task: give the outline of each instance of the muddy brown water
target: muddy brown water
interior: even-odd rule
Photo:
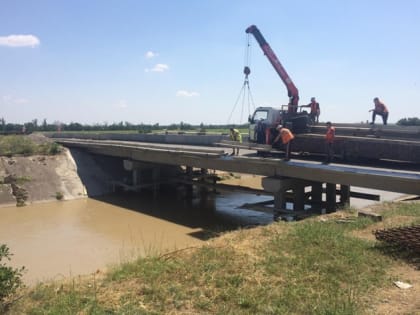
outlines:
[[[272,222],[272,215],[236,208],[243,203],[260,201],[267,197],[232,193],[230,194],[211,195],[206,198],[187,199],[173,195],[160,194],[155,200],[148,194],[129,194],[111,195],[95,199],[82,199],[69,201],[34,204],[20,208],[14,207],[0,208],[0,243],[6,243],[13,254],[11,264],[16,267],[25,266],[27,270],[23,277],[25,282],[30,285],[47,280],[58,280],[65,277],[88,274],[137,257],[141,255],[159,253],[202,244],[216,231],[224,231],[248,225],[265,224]]]
[[[161,192],[156,198],[145,192],[140,194],[130,194],[126,193],[109,195],[98,198],[33,204],[25,207],[10,207],[0,208],[0,243],[6,243],[13,254],[11,264],[16,267],[25,266],[27,270],[23,278],[26,283],[31,285],[41,281],[61,279],[67,277],[91,273],[143,255],[161,253],[190,246],[196,246],[202,244],[218,232],[228,231],[245,226],[270,224],[273,219],[272,214],[252,211],[238,208],[245,203],[253,203],[268,200],[270,197],[239,193],[208,194],[200,197],[186,198],[185,194]],[[376,191],[384,201],[396,198],[398,194],[387,193]],[[352,204],[359,207],[368,205],[373,202],[352,199]]]

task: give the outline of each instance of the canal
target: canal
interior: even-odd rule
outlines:
[[[0,243],[6,243],[13,254],[11,264],[16,267],[24,266],[27,270],[23,277],[26,284],[34,284],[41,281],[91,273],[145,254],[157,254],[189,246],[198,246],[218,233],[250,225],[267,224],[272,222],[272,215],[236,208],[243,203],[261,201],[268,198],[238,193],[218,194],[210,194],[205,198],[193,198],[187,199],[182,194],[162,193],[155,200],[146,192],[141,194],[130,194],[126,193],[109,195],[94,199],[82,199],[67,201],[32,204],[24,207],[10,207],[0,208]]]
[[[26,284],[31,285],[41,281],[56,280],[77,275],[90,273],[149,254],[158,254],[190,246],[198,246],[221,233],[243,227],[270,224],[273,220],[273,214],[241,209],[241,205],[269,200],[270,197],[241,193],[210,193],[188,198],[181,190],[161,191],[155,199],[150,192],[113,194],[92,198],[32,204],[24,207],[0,207],[0,243],[7,244],[13,254],[11,264],[15,267],[25,266],[27,270],[23,278]],[[260,184],[259,178],[245,177],[231,181],[235,185],[247,184],[257,188]],[[381,200],[392,200],[402,195],[388,192],[359,189],[354,190],[381,195]],[[351,198],[352,207],[361,208],[376,202]]]

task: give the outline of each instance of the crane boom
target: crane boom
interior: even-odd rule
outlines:
[[[299,98],[299,94],[298,90],[284,68],[271,48],[259,30],[255,25],[251,25],[246,29],[246,33],[250,33],[254,35],[255,38],[259,44],[264,53],[280,77],[287,88],[288,93],[289,101],[288,113],[296,113],[298,105]]]

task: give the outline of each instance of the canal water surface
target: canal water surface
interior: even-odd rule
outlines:
[[[91,273],[145,254],[155,254],[201,244],[214,235],[214,231],[222,232],[244,226],[272,223],[272,215],[236,208],[244,203],[263,201],[267,197],[235,193],[210,195],[206,198],[187,199],[172,194],[168,195],[161,193],[156,200],[145,194],[122,194],[105,196],[98,199],[83,199],[68,201],[33,204],[25,207],[12,207],[0,208],[0,243],[6,243],[13,254],[11,264],[16,267],[25,266],[27,270],[23,280],[28,284],[34,284],[41,281]]]
[[[13,254],[11,264],[16,267],[25,266],[27,270],[23,280],[30,285],[42,281],[91,273],[125,261],[131,260],[142,255],[157,254],[190,246],[196,246],[202,244],[217,233],[236,229],[240,227],[270,224],[273,219],[272,214],[240,209],[241,205],[269,200],[269,197],[240,193],[206,194],[204,198],[185,198],[185,194],[160,192],[156,199],[149,193],[145,192],[138,194],[130,194],[124,193],[105,196],[95,199],[84,199],[33,204],[23,207],[12,207],[0,208],[0,243],[8,246]],[[382,200],[391,200],[401,195],[363,189],[358,191],[380,194]],[[352,199],[351,204],[359,208],[367,206],[373,202]]]

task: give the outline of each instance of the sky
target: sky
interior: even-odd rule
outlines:
[[[174,123],[207,124],[243,123],[256,106],[278,107],[288,103],[286,88],[253,37],[246,34],[244,29],[253,24],[257,26],[299,90],[300,104],[307,104],[315,96],[321,107],[320,120],[340,123],[365,122],[370,119],[369,109],[373,109],[373,98],[378,97],[388,106],[390,123],[406,117],[420,117],[420,0],[318,0],[274,1],[222,0],[156,0],[152,1],[134,0],[0,0],[0,114],[7,122],[22,123],[34,120],[52,122],[95,124],[123,122],[166,125]],[[245,85],[243,66],[250,66],[249,85]]]

